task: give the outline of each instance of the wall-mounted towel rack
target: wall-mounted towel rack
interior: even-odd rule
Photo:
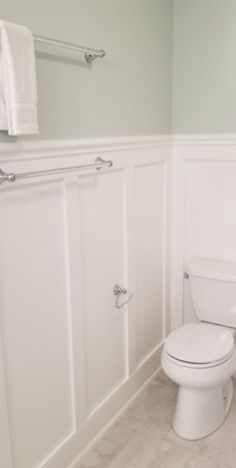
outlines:
[[[99,50],[71,43],[42,36],[37,35],[33,35],[34,39],[37,42],[46,44],[71,50],[73,50],[77,52],[84,52],[85,60],[89,63],[91,63],[94,59],[99,58],[101,58],[105,56],[105,51],[103,50]]]
[[[6,182],[14,182],[17,180],[51,175],[72,172],[77,172],[82,170],[95,169],[99,170],[104,167],[112,167],[113,161],[109,160],[105,160],[99,157],[97,157],[94,162],[86,164],[69,167],[65,167],[39,171],[14,174],[16,173],[7,173],[0,169],[0,185]]]

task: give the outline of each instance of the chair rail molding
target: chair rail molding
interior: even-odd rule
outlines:
[[[163,147],[170,148],[172,137],[168,135],[153,135],[155,136],[124,137],[110,138],[63,140],[44,140],[46,141],[37,140],[29,142],[23,141],[8,143],[0,143],[0,162],[7,160],[20,159],[31,159],[57,157],[62,157],[66,155],[86,155],[90,153],[95,154],[103,152],[108,152],[129,150],[156,147]]]

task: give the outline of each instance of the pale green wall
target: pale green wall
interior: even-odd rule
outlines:
[[[76,138],[163,134],[171,132],[171,117],[173,133],[236,133],[236,0],[174,0],[174,29],[172,22],[172,0],[1,0],[1,18],[29,26],[35,33],[105,49],[107,53],[106,59],[97,60],[89,67],[75,55],[60,51],[59,56],[37,46],[37,73],[38,77],[40,134],[37,138]],[[13,141],[4,132],[0,132],[0,141]],[[172,72],[172,38],[173,42],[173,77]]]
[[[1,0],[1,19],[27,25],[35,34],[44,35],[97,48],[104,48],[107,53],[106,58],[94,62],[92,66],[88,66],[75,55],[70,60],[68,53],[60,54],[60,58],[37,54],[37,72],[38,76],[40,139],[122,136],[169,133],[171,128],[171,86],[172,64],[172,0],[29,0]],[[13,141],[1,132],[0,137],[1,141]],[[44,52],[50,51],[46,46]]]
[[[173,133],[229,133],[236,132],[236,0],[174,0],[174,32],[173,41],[174,45],[173,88]]]

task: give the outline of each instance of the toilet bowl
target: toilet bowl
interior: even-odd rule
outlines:
[[[233,394],[233,386],[231,377],[236,368],[236,351],[233,338],[234,330],[223,327],[206,324],[189,324],[174,331],[166,341],[161,360],[163,369],[168,376],[179,385],[176,408],[173,423],[173,427],[176,433],[184,438],[192,440],[201,438],[215,431],[223,422],[229,411]],[[210,337],[207,343],[207,336]]]
[[[161,358],[162,367],[168,377],[179,385],[176,407],[173,422],[173,427],[177,434],[184,438],[192,440],[203,438],[216,430],[224,421],[230,409],[233,393],[233,386],[232,377],[236,369],[236,350],[234,342],[234,338],[236,327],[236,264],[202,259],[193,259],[188,266],[188,273],[191,296],[196,315],[200,322],[185,325],[175,330],[166,338]]]

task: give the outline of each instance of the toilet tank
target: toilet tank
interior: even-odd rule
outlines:
[[[215,260],[199,258],[194,258],[189,261],[187,271],[189,279],[190,292],[196,316],[202,321],[213,323],[236,328],[236,263],[227,262]]]

